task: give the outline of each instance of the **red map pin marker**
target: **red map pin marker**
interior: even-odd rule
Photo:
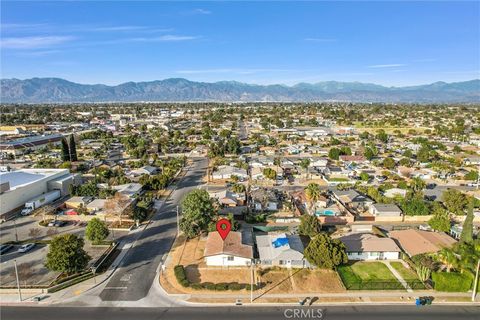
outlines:
[[[225,219],[219,219],[216,224],[216,228],[222,239],[223,241],[227,237],[231,229],[231,224],[229,220]]]

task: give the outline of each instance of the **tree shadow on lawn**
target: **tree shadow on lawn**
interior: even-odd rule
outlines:
[[[198,268],[198,264],[192,264],[185,267],[185,272],[186,270],[188,280],[192,283],[200,283],[201,281],[201,275]]]
[[[291,279],[296,274],[302,271],[304,269],[296,269],[293,273],[280,281],[276,284],[255,298],[255,300],[260,298],[269,292],[278,287],[285,282]],[[261,282],[260,287],[264,287],[268,284],[264,283],[262,283]],[[288,270],[287,268],[286,270]],[[270,281],[269,283],[271,283]]]

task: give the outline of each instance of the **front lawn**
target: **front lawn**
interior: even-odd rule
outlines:
[[[405,289],[390,271],[386,265],[380,262],[355,262],[350,264],[341,266],[338,268],[338,272],[346,288],[352,290],[380,290]]]
[[[416,271],[407,268],[400,262],[396,261],[394,262],[390,262],[391,266],[401,275],[404,280],[408,281],[415,280],[419,280]]]
[[[449,272],[451,273],[443,272],[433,272],[432,275],[432,279],[434,283],[434,287],[436,291],[457,292],[466,292],[471,289],[474,278],[470,273],[463,273]]]

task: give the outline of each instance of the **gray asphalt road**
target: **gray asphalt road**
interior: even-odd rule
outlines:
[[[122,261],[119,267],[100,294],[100,298],[104,301],[136,301],[146,296],[154,280],[158,266],[163,255],[169,252],[174,240],[177,228],[176,219],[176,208],[187,192],[192,190],[202,183],[201,181],[206,171],[207,163],[207,159],[195,159],[190,169],[181,181],[177,183],[176,189],[172,194],[167,202],[163,206],[160,211],[156,213],[147,229],[142,232],[139,238]]]
[[[297,307],[233,307],[175,308],[85,308],[63,307],[50,308],[44,307],[2,307],[0,313],[2,320],[48,320],[86,320],[103,320],[107,319],[124,320],[168,319],[173,320],[179,319],[206,320],[220,319],[224,320],[265,319],[317,319],[334,320],[338,319],[399,320],[415,320],[419,319],[426,320],[432,319],[437,320],[450,320],[477,319],[480,312],[480,307],[442,306],[427,306],[423,307],[407,306],[361,306],[327,307],[316,308],[308,307],[303,308]]]

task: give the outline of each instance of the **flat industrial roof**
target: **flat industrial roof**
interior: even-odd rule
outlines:
[[[0,143],[0,147],[6,148],[19,147],[27,147],[33,145],[38,145],[46,142],[46,143],[54,141],[57,141],[63,138],[63,134],[53,134],[49,135],[33,136],[12,140],[6,141],[4,141]]]
[[[69,172],[68,169],[22,169],[22,170],[0,173],[0,183],[8,182],[10,186],[10,190],[16,189],[16,188],[33,183],[46,177],[51,176],[58,173],[64,171],[66,175]]]

